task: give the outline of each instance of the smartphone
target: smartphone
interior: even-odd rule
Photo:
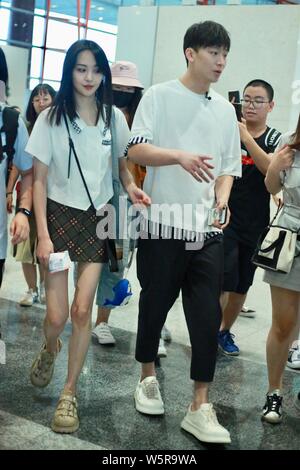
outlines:
[[[229,101],[233,104],[240,103],[240,93],[237,89],[236,91],[229,91],[228,93],[228,97]]]
[[[226,223],[227,217],[227,207],[224,207],[221,212],[215,208],[209,210],[208,217],[208,226],[213,225],[213,223],[217,220],[219,221],[220,225],[222,225]]]
[[[229,91],[228,94],[228,98],[231,103],[232,103],[234,107],[236,112],[237,120],[241,122],[242,114],[242,106],[240,102],[240,93],[237,89],[236,91]]]
[[[227,207],[224,207],[221,212],[220,214],[219,212],[219,221],[221,225],[225,224],[227,219],[227,211],[228,213]]]

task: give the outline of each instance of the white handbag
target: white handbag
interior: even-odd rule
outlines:
[[[300,239],[298,232],[287,229],[277,225],[272,225],[281,208],[280,206],[274,218],[268,226],[264,230],[260,237],[251,261],[256,265],[265,269],[268,270],[284,273],[289,273],[291,269],[295,255],[296,245],[297,239]]]

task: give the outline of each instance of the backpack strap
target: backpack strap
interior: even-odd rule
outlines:
[[[14,146],[17,135],[18,130],[18,126],[19,112],[12,108],[8,107],[4,107],[2,114],[3,125],[0,131],[1,135],[3,132],[5,135],[5,142],[4,144],[1,136],[1,146],[0,150],[2,154],[1,156],[3,159],[3,154],[6,153],[8,160],[8,169],[11,165],[15,152]]]

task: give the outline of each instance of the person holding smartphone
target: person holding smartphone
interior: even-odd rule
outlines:
[[[243,119],[239,123],[242,151],[242,178],[235,179],[229,201],[231,216],[230,223],[224,231],[224,271],[223,294],[221,300],[223,311],[223,318],[219,334],[219,347],[225,355],[235,356],[239,355],[239,349],[234,340],[234,336],[230,331],[244,304],[249,289],[252,284],[256,268],[251,260],[259,235],[268,223],[270,216],[269,212],[270,196],[265,187],[264,180],[271,158],[269,154],[274,152],[280,138],[280,132],[267,125],[267,119],[274,106],[274,90],[268,82],[258,79],[251,81],[245,86],[241,102]]]
[[[190,26],[184,35],[183,48],[187,69],[181,78],[152,86],[144,95],[139,104],[133,123],[128,152],[129,160],[147,167],[144,188],[152,200],[138,244],[137,261],[137,274],[141,286],[136,351],[136,360],[141,363],[141,375],[134,394],[136,411],[151,415],[163,415],[165,410],[156,375],[154,362],[157,354],[161,330],[169,311],[181,291],[192,351],[191,378],[194,382],[194,397],[180,426],[201,441],[219,443],[231,443],[230,432],[219,423],[213,405],[209,400],[209,386],[214,376],[218,343],[217,336],[221,318],[220,298],[223,272],[223,251],[222,230],[229,221],[229,210],[225,223],[221,225],[218,215],[226,208],[234,176],[241,176],[240,145],[238,126],[233,107],[228,101],[210,88],[211,84],[218,81],[225,67],[230,46],[229,34],[222,25],[212,21],[205,21]],[[208,225],[209,212],[216,209],[217,218]],[[189,208],[189,213],[184,213],[184,208]]]

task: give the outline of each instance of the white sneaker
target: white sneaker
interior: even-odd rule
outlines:
[[[255,318],[256,314],[255,315],[255,310],[250,307],[244,305],[242,308],[240,313],[238,314],[242,317],[251,318]]]
[[[101,322],[100,324],[95,327],[92,331],[92,336],[97,338],[99,344],[106,345],[113,345],[117,342],[116,341],[112,334],[108,325],[106,322]]]
[[[300,390],[295,398],[295,401],[294,402],[295,406],[300,413]]]
[[[199,409],[195,411],[191,411],[191,404],[189,407],[188,411],[186,415],[181,423],[181,428],[195,436],[198,439],[203,442],[218,443],[231,443],[230,433],[222,426],[218,422],[216,414],[211,403],[206,403],[201,405]]]
[[[142,381],[138,383],[134,396],[136,410],[142,413],[153,415],[160,415],[164,414],[164,405],[161,396],[159,388],[159,384],[155,376],[149,376]]]
[[[157,355],[157,357],[167,357],[167,352],[164,342],[165,341],[161,338],[159,341],[159,345]]]
[[[290,348],[286,365],[290,368],[296,370],[300,369],[300,354],[299,345],[295,348]]]
[[[163,340],[167,342],[171,342],[172,340],[171,332],[170,332],[168,328],[164,325],[161,331],[161,337]]]
[[[33,304],[38,302],[38,293],[37,291],[33,291],[33,289],[29,289],[20,300],[19,303],[19,305],[24,306],[32,306]]]
[[[46,303],[46,299],[45,288],[44,282],[42,282],[41,284],[40,282],[39,292],[39,296],[40,302],[41,304],[45,304]]]

